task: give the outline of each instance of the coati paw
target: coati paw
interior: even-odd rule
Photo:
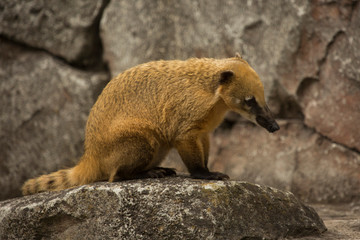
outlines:
[[[175,176],[176,174],[175,170],[171,168],[156,167],[154,168],[149,170],[140,174],[139,174],[138,178],[163,178],[169,176]]]
[[[217,172],[206,172],[208,173],[202,172],[204,173],[196,173],[191,175],[192,178],[198,179],[215,180],[225,180],[229,179],[229,176],[223,173]]]

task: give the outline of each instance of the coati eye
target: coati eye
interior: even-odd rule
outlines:
[[[254,96],[248,96],[250,97],[246,97],[244,101],[247,106],[252,107],[256,105],[257,104],[256,100]]]

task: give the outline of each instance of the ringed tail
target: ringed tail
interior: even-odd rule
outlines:
[[[101,180],[98,173],[98,170],[89,166],[90,165],[83,162],[85,161],[80,161],[80,163],[74,167],[69,169],[64,169],[45,175],[35,178],[27,180],[23,185],[21,189],[23,195],[28,195],[48,191],[57,191],[66,189],[90,183]]]

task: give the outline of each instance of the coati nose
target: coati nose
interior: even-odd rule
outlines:
[[[268,131],[271,132],[271,133],[276,131],[280,129],[280,128],[276,121],[274,121],[271,125],[270,127],[269,125]]]
[[[280,129],[280,128],[276,121],[272,118],[270,118],[262,116],[258,116],[256,117],[256,121],[260,126],[264,127],[267,131],[271,132],[271,133],[276,131]]]

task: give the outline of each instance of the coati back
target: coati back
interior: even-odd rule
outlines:
[[[265,102],[263,85],[255,71],[240,56],[232,58],[222,59],[195,58],[184,61],[175,60],[171,61],[156,61],[142,64],[125,71],[110,81],[98,98],[91,111],[86,125],[85,142],[85,152],[77,165],[71,169],[61,170],[51,174],[28,180],[22,188],[23,195],[52,190],[59,190],[103,180],[113,181],[138,178],[161,177],[177,174],[171,169],[158,167],[171,148],[176,148],[193,178],[208,179],[227,179],[228,175],[217,172],[210,172],[207,167],[209,148],[209,133],[215,129],[222,121],[226,112],[232,110],[265,128],[270,132],[276,132],[279,128]]]

